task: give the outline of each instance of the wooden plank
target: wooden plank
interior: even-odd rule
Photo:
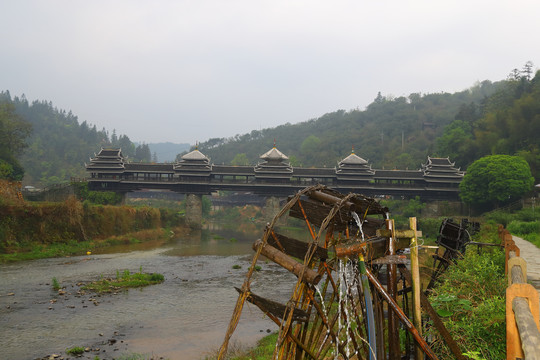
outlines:
[[[422,231],[417,231],[419,230],[414,231],[410,229],[405,229],[407,230],[395,230],[395,237],[399,239],[411,239],[415,237],[418,238],[418,237],[422,237]],[[377,236],[384,237],[390,237],[392,233],[391,232],[390,230],[386,229],[378,229],[376,232]]]

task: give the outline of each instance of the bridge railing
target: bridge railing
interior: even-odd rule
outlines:
[[[538,292],[532,285],[527,283],[527,264],[525,260],[520,257],[520,250],[516,245],[510,233],[500,225],[499,230],[499,235],[505,250],[505,271],[508,278],[508,287],[506,291],[506,326],[507,360],[516,360],[520,359],[533,360],[540,360],[540,351],[539,296]]]

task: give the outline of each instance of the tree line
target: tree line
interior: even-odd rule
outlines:
[[[0,178],[20,181],[24,177],[27,183],[45,186],[66,181],[73,177],[86,177],[84,165],[101,147],[120,147],[130,161],[149,162],[153,159],[148,144],[135,145],[127,135],[117,135],[114,129],[111,135],[105,128],[100,130],[85,121],[79,122],[78,118],[70,111],[61,110],[53,106],[52,102],[36,100],[30,103],[24,95],[12,97],[9,91],[2,91],[0,97]]]

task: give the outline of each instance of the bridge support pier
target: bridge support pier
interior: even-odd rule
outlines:
[[[266,197],[264,207],[263,210],[263,214],[264,218],[266,221],[270,221],[277,215],[281,208],[280,203],[280,199],[277,197],[272,197],[274,196],[270,197]]]
[[[200,229],[202,226],[202,195],[192,194],[187,194],[186,197],[185,209],[185,213],[186,225],[193,229]]]

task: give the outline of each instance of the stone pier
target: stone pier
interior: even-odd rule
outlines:
[[[202,226],[202,195],[192,194],[187,194],[186,198],[185,207],[185,213],[186,225],[193,229],[200,229]]]
[[[277,215],[281,208],[280,203],[280,199],[277,197],[267,197],[265,200],[265,204],[262,212],[263,212],[264,219],[269,222]]]

